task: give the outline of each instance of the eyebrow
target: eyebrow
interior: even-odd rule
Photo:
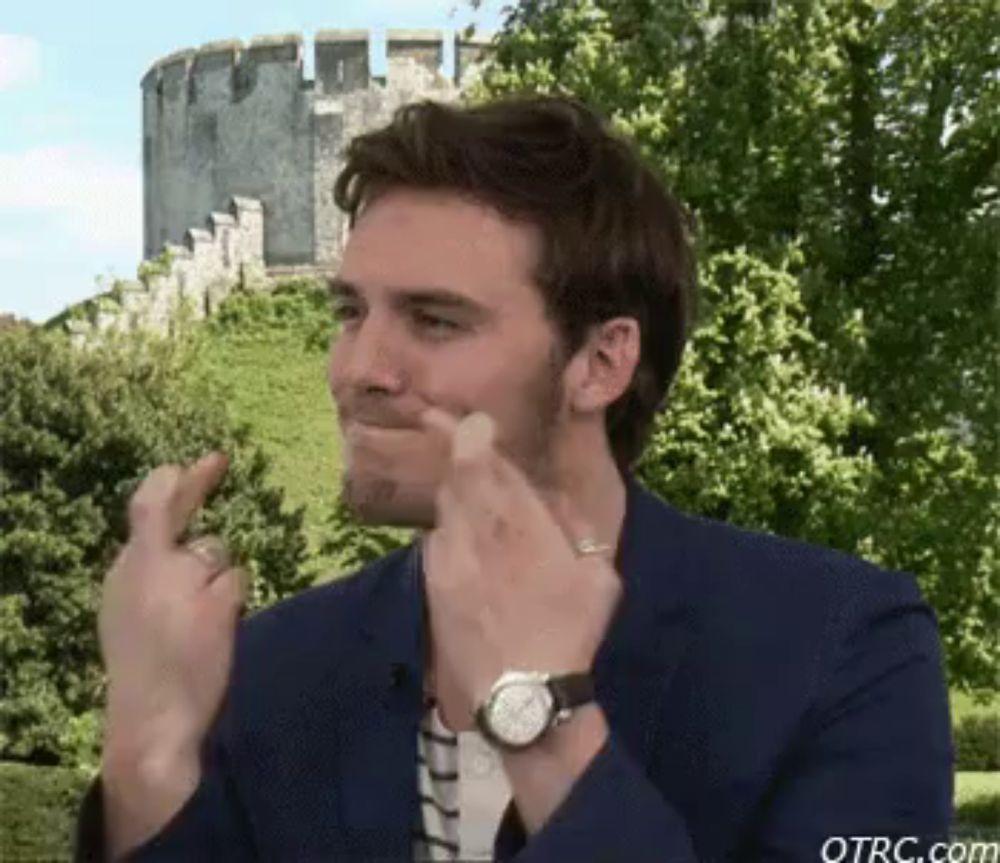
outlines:
[[[406,306],[420,305],[454,309],[461,312],[466,312],[482,318],[489,318],[493,314],[489,308],[463,295],[444,288],[427,286],[399,289],[388,289],[395,305]],[[327,282],[328,292],[331,300],[352,299],[363,295],[363,291],[354,283],[339,277],[331,277]]]

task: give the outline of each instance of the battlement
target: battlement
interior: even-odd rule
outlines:
[[[384,78],[372,76],[370,69],[371,36],[367,30],[320,30],[313,41],[315,79],[306,79],[303,72],[304,38],[298,33],[254,37],[247,45],[240,40],[217,41],[175,52],[154,62],[140,82],[145,101],[155,99],[159,102],[237,102],[251,95],[264,75],[279,81],[289,90],[314,90],[323,95],[339,95],[378,86],[392,87],[410,79],[414,65],[432,76],[441,76],[442,83],[459,89],[469,81],[475,68],[488,54],[491,35],[466,36],[461,32],[454,33],[455,72],[450,81],[444,79],[442,70],[445,35],[443,30],[389,29],[386,35],[386,58],[387,74]]]
[[[153,258],[166,242],[176,244],[179,259],[210,245],[197,227],[189,236],[184,233],[206,214],[223,210],[234,195],[263,201],[266,224],[263,256],[267,266],[331,265],[340,256],[348,227],[331,194],[346,145],[358,133],[387,124],[399,106],[423,99],[450,102],[460,97],[464,85],[472,80],[490,49],[490,37],[455,33],[455,77],[443,74],[446,30],[389,30],[386,34],[386,76],[373,76],[372,36],[368,30],[320,30],[309,46],[298,33],[213,42],[173,53],[154,63],[142,80],[144,258]],[[306,79],[303,59],[307,50],[315,52],[314,78]]]
[[[233,195],[226,212],[213,212],[208,215],[204,227],[189,227],[181,244],[165,243],[163,249],[167,256],[140,268],[138,279],[121,282],[117,285],[117,297],[107,296],[94,304],[89,317],[74,316],[65,326],[74,344],[83,347],[98,343],[102,334],[110,331],[119,332],[141,329],[165,335],[170,332],[171,322],[180,302],[186,303],[194,321],[206,318],[235,290],[264,290],[267,286],[263,254],[263,207],[259,200]]]
[[[388,79],[391,84],[400,65],[410,62],[434,75],[439,74],[443,61],[444,33],[439,30],[411,30],[389,29],[386,39]]]

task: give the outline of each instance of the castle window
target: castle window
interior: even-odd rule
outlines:
[[[337,60],[337,80],[339,84],[344,84],[344,59]]]

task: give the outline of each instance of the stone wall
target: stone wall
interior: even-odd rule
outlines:
[[[259,200],[233,196],[227,212],[211,212],[203,228],[188,228],[180,244],[166,243],[162,259],[140,266],[140,279],[118,283],[110,294],[101,297],[90,313],[72,316],[65,325],[75,346],[85,346],[109,331],[140,329],[165,335],[169,334],[171,317],[181,303],[187,303],[194,320],[205,319],[234,290],[263,290],[268,286],[263,256],[264,228],[263,208]]]
[[[298,34],[254,38],[247,46],[238,41],[212,43],[173,54],[155,63],[142,79],[144,193],[144,256],[154,257],[166,243],[178,243],[188,227],[236,195],[260,199],[265,210],[264,255],[267,265],[330,265],[340,257],[345,230],[344,220],[332,201],[332,184],[342,164],[341,151],[352,136],[388,121],[396,107],[421,98],[452,101],[476,75],[489,39],[455,35],[456,75],[450,80],[441,73],[444,33],[438,30],[388,30],[385,79],[372,78],[369,69],[369,32],[362,30],[329,30],[318,33],[314,41],[315,77],[310,81],[303,76],[303,37]]]

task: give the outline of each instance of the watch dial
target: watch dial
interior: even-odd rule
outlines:
[[[525,744],[530,742],[546,727],[550,713],[552,702],[551,694],[544,685],[512,684],[501,689],[497,694],[490,717],[493,726],[497,734],[505,741],[513,745]]]

